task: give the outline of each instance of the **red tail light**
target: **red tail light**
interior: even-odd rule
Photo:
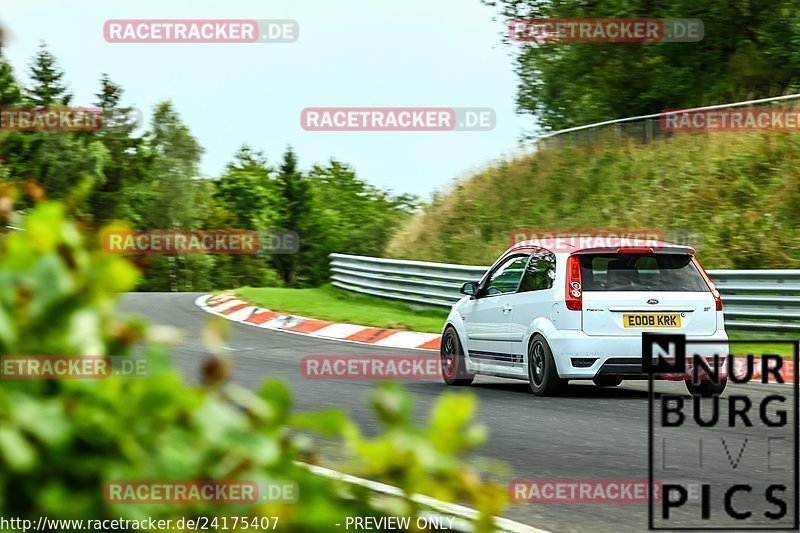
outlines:
[[[715,300],[716,306],[716,311],[722,311],[723,307],[720,292],[717,290],[715,285],[705,270],[699,263],[693,255],[692,260],[695,266],[696,266],[703,277],[712,293]]]
[[[581,272],[579,258],[574,255],[568,258],[567,264],[566,287],[566,305],[569,310],[575,310],[580,311],[582,308],[582,293]]]

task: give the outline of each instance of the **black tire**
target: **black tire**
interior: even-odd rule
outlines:
[[[542,335],[536,334],[529,343],[528,352],[528,374],[530,387],[533,393],[538,396],[548,396],[555,395],[562,392],[566,389],[567,380],[561,379],[558,374],[551,350]]]
[[[620,385],[623,381],[622,378],[616,377],[599,377],[592,379],[596,386],[601,387],[611,387]]]
[[[468,386],[474,381],[475,374],[470,373],[466,370],[462,346],[454,327],[448,327],[443,335],[440,347],[440,357],[442,377],[445,383],[452,386]]]
[[[690,380],[686,380],[685,385],[689,393],[694,396],[709,397],[721,395],[724,391],[727,384],[727,380],[721,380],[718,384],[711,381],[703,381],[699,384],[695,384]]]

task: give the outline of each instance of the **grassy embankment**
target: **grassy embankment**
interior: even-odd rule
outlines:
[[[699,234],[698,255],[707,268],[800,268],[800,134],[762,132],[703,135],[687,133],[647,144],[602,140],[590,146],[550,148],[490,167],[458,181],[394,235],[387,249],[387,257],[467,264],[490,264],[508,245],[510,232],[518,229],[581,230],[656,229],[671,237],[675,232]]]

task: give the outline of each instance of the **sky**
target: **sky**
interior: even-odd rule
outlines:
[[[521,132],[535,125],[531,116],[515,114],[516,77],[513,71],[513,49],[502,43],[503,21],[493,20],[496,11],[477,0],[405,0],[399,3],[370,0],[228,0],[202,3],[196,0],[78,0],[71,2],[44,0],[34,3],[4,2],[0,21],[12,35],[4,51],[18,78],[27,84],[30,60],[43,39],[59,60],[76,106],[93,104],[102,72],[124,88],[123,103],[141,109],[147,121],[156,102],[169,99],[205,150],[200,169],[205,176],[218,176],[242,143],[263,151],[270,162],[277,163],[287,144],[295,147],[302,169],[335,158],[351,165],[362,179],[381,188],[428,197],[431,192],[518,150]],[[103,24],[110,19],[294,19],[299,25],[299,38],[293,43],[177,44],[108,43],[103,37]],[[422,131],[380,132],[304,131],[300,123],[301,110],[310,107],[458,107],[491,108],[496,112],[496,126],[488,131]]]

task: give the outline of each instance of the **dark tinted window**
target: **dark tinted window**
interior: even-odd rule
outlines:
[[[510,258],[505,261],[491,274],[486,286],[484,294],[489,295],[494,295],[506,293],[515,292],[517,289],[528,259],[527,255],[523,256],[518,256]]]
[[[648,255],[628,254],[589,254],[580,256],[582,282],[584,291],[663,291],[686,292],[707,292],[709,289],[700,273],[692,262],[690,255],[676,254],[652,254]]]
[[[521,282],[518,292],[524,292],[548,289],[552,288],[555,277],[555,269],[556,261],[554,253],[544,250],[532,253]]]

